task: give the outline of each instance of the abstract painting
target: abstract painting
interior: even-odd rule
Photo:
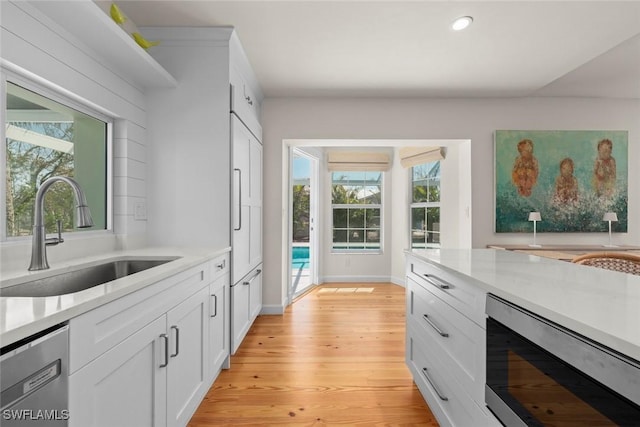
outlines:
[[[602,219],[605,212],[616,212],[619,221],[612,224],[612,232],[627,232],[628,168],[628,131],[549,131],[497,130],[495,134],[495,232],[532,232],[532,225],[528,220],[528,213],[533,211],[540,212],[542,220],[537,225],[538,232],[603,232],[608,230],[608,223]]]

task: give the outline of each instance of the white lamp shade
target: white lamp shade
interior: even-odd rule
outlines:
[[[541,217],[540,212],[530,212],[528,218],[529,221],[541,221]]]
[[[617,214],[616,212],[606,212],[603,217],[603,221],[609,221],[616,222],[618,221]]]

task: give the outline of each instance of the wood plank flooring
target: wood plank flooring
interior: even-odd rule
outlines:
[[[393,425],[434,426],[438,425],[412,380],[404,361],[405,347],[405,289],[392,284],[326,284],[316,288],[289,307],[283,316],[271,315],[258,317],[241,346],[231,360],[231,369],[221,373],[189,423],[189,427],[232,425]]]

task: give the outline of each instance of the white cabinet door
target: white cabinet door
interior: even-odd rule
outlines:
[[[69,408],[71,416],[69,422],[71,427],[110,427],[114,426],[129,427],[159,427],[166,426],[166,368],[165,349],[166,339],[162,337],[166,330],[166,317],[162,316],[149,324],[69,377]]]
[[[262,145],[240,121],[232,114],[232,137],[234,170],[233,171],[233,200],[232,215],[233,237],[233,280],[237,281],[246,275],[251,269],[256,267],[262,260],[262,171],[263,167],[262,150]]]
[[[237,64],[232,64],[230,72],[231,94],[231,110],[242,119],[245,124],[257,135],[261,138],[261,128],[259,120],[260,116],[260,102],[249,82],[242,74]]]
[[[248,285],[244,285],[243,282],[239,282],[231,288],[231,354],[235,354],[250,326],[249,319],[250,319],[249,302],[249,293],[250,289]]]
[[[208,349],[208,308],[209,288],[205,287],[178,305],[167,313],[167,320],[169,340],[169,359],[167,375],[167,415],[168,427],[177,426],[185,426],[206,393],[208,386],[208,369],[206,353]]]
[[[237,283],[231,289],[231,305],[232,309],[231,320],[231,354],[234,354],[249,330],[253,322],[262,309],[262,263],[257,268],[251,271],[247,276]]]
[[[229,323],[228,315],[229,289],[229,276],[228,274],[214,281],[210,286],[209,331],[209,383],[212,383],[222,367],[228,367],[227,363],[227,358],[229,354],[229,336],[227,331]]]
[[[250,323],[252,323],[259,314],[262,308],[262,265],[258,265],[260,266],[252,273],[252,278],[250,279],[249,292],[249,307]]]
[[[252,269],[250,261],[251,217],[251,175],[250,146],[251,134],[237,118],[232,115],[233,177],[233,204],[232,209],[233,245],[233,276],[233,280],[238,281]]]
[[[262,146],[258,140],[252,135],[250,135],[249,147],[250,189],[250,218],[249,253],[249,264],[251,268],[257,266],[262,260],[262,192],[262,164],[263,166]]]

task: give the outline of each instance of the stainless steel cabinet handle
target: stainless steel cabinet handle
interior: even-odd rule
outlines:
[[[210,296],[213,298],[213,303],[214,313],[209,317],[216,317],[217,315],[217,295],[214,294]]]
[[[253,102],[249,96],[245,96],[245,100],[247,101],[249,105],[253,105]]]
[[[175,353],[170,355],[171,358],[178,356],[179,352],[179,328],[176,326],[174,325],[170,327],[172,328],[170,329],[175,330],[176,334],[175,349]]]
[[[237,231],[241,230],[242,226],[242,174],[241,169],[237,168],[234,168],[234,172],[238,172],[238,227],[233,230]]]
[[[160,338],[164,340],[164,358],[165,362],[164,363],[159,365],[160,368],[163,368],[167,366],[169,357],[168,350],[168,345],[169,340],[167,335],[166,334],[162,334],[161,333]]]
[[[261,274],[262,270],[260,269],[258,269],[254,275],[248,280],[243,282],[243,285],[250,285],[253,280],[258,276]]]
[[[223,260],[222,263],[216,265],[217,269],[220,270],[224,269],[226,265],[226,260]]]
[[[429,377],[427,368],[423,367],[422,372],[427,381],[432,388],[441,400],[446,401],[448,401],[448,397],[444,396],[439,390],[434,383],[430,377]]]
[[[241,169],[237,168],[234,168],[234,172],[238,172],[238,227],[233,230],[237,231],[241,230],[242,226],[242,173]]]
[[[444,332],[436,325],[433,322],[429,317],[428,314],[424,314],[423,317],[426,322],[440,335],[443,337],[449,337],[449,334]]]
[[[441,279],[436,276],[428,274],[423,274],[423,276],[428,282],[437,287],[441,289],[450,289],[451,285],[445,281]]]

